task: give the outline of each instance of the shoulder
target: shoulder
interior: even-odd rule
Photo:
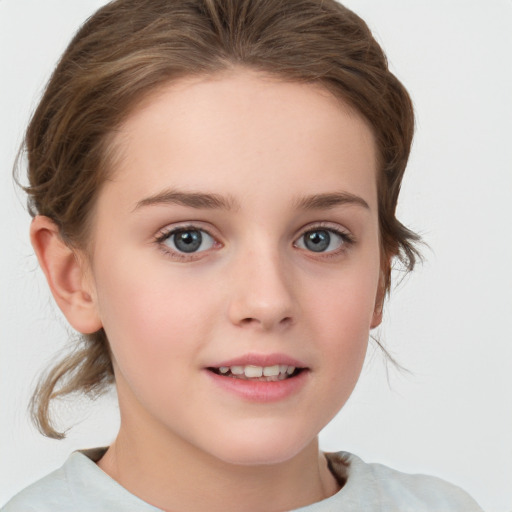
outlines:
[[[73,510],[73,504],[72,494],[68,482],[66,466],[65,465],[32,484],[17,494],[2,508],[0,512],[30,512],[35,511],[40,512],[64,510]]]
[[[378,510],[382,512],[483,512],[478,504],[462,489],[439,478],[431,476],[418,474],[406,474],[383,465],[367,463],[355,455],[344,452],[326,455],[333,467],[344,465],[346,473],[346,483],[338,495],[343,497],[344,502],[353,502],[354,510]]]
[[[102,510],[130,512],[154,512],[158,510],[130,493],[107,475],[95,464],[105,449],[101,448],[79,452],[73,452],[63,466],[26,488],[15,496],[2,508],[0,512],[89,512],[93,510]]]

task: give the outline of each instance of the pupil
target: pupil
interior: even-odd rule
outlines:
[[[192,231],[183,231],[175,234],[175,244],[176,248],[182,252],[190,253],[197,251],[201,245],[202,241],[202,236],[200,232],[191,230]]]
[[[310,250],[316,252],[320,252],[325,251],[328,247],[330,243],[330,235],[328,231],[322,230],[320,231],[314,231],[310,232],[305,235],[305,246]]]

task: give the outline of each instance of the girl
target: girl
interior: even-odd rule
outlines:
[[[395,210],[413,134],[413,113],[408,93],[387,68],[385,57],[362,20],[334,1],[302,0],[117,0],[100,9],[79,31],[64,54],[29,125],[26,137],[32,243],[54,298],[72,327],[84,335],[82,349],[58,364],[38,388],[34,401],[34,415],[43,434],[61,438],[49,415],[50,401],[74,392],[97,393],[116,382],[122,426],[110,447],[73,453],[63,467],[17,495],[3,510],[296,510],[481,510],[464,491],[434,477],[405,475],[382,466],[367,464],[349,453],[320,454],[316,436],[346,402],[360,374],[370,331],[380,324],[393,260],[399,258],[409,270],[415,265],[417,236],[396,220]]]

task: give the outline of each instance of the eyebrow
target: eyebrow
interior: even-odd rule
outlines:
[[[357,205],[369,210],[371,210],[367,202],[362,197],[346,192],[336,192],[332,193],[316,194],[299,198],[296,204],[299,209],[307,210],[324,209],[330,209],[342,205]]]
[[[133,211],[148,206],[176,204],[197,209],[222,209],[228,211],[241,208],[239,204],[234,198],[213,193],[191,192],[185,192],[174,190],[165,190],[161,192],[138,201]],[[367,202],[359,196],[346,192],[335,192],[331,193],[316,194],[302,197],[295,201],[296,208],[303,210],[312,210],[331,209],[343,205],[357,205],[369,210],[370,208]]]
[[[218,194],[214,194],[197,192],[183,192],[175,190],[166,190],[141,200],[135,206],[134,211],[147,206],[176,204],[197,209],[216,209],[233,210],[239,207],[238,203],[232,198],[222,196]]]

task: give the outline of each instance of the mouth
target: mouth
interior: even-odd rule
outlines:
[[[307,369],[283,364],[278,364],[270,366],[241,365],[214,367],[208,367],[207,370],[222,377],[241,380],[267,382],[277,382],[287,380],[296,377]]]

